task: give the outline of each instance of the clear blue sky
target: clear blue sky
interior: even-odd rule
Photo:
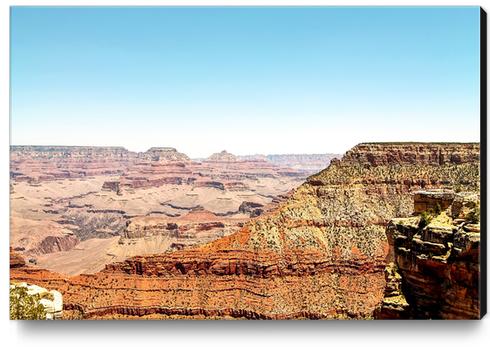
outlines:
[[[145,150],[152,146],[172,146],[194,157],[206,156],[223,148],[236,154],[267,153],[309,153],[342,152],[362,141],[479,141],[479,7],[447,8],[60,8],[14,7],[11,11],[11,144],[120,145],[133,150]]]

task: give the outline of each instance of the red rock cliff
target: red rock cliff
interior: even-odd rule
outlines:
[[[480,271],[480,244],[479,197],[477,193],[437,192],[418,192],[414,197],[414,205],[425,205],[425,210],[419,209],[413,217],[392,219],[387,228],[387,234],[390,245],[390,251],[386,273],[387,285],[384,299],[376,316],[381,319],[413,318],[418,319],[476,319],[480,317],[480,295],[479,291]],[[427,205],[428,199],[433,203]]]

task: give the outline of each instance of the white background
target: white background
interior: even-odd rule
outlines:
[[[4,1],[0,6],[0,67],[0,100],[1,104],[0,125],[0,266],[1,275],[0,294],[0,346],[89,346],[109,345],[142,347],[153,346],[259,346],[263,345],[278,346],[373,346],[451,346],[477,346],[490,344],[490,321],[488,317],[476,322],[470,321],[455,322],[449,321],[357,321],[353,322],[329,321],[226,321],[212,322],[206,321],[186,322],[174,321],[140,322],[113,321],[101,322],[82,321],[78,322],[9,322],[8,317],[8,280],[9,188],[8,184],[9,176],[9,6],[14,5],[188,5],[376,5],[480,5],[490,11],[490,0],[478,2],[470,1],[319,1],[167,1],[134,1]]]

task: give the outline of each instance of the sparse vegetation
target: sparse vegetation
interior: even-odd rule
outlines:
[[[433,213],[432,215],[431,211],[425,211],[421,213],[420,217],[421,217],[419,225],[420,228],[424,228],[425,226],[429,225],[433,218]]]
[[[440,203],[436,203],[435,207],[434,208],[430,208],[426,211],[425,211],[420,214],[420,218],[419,227],[423,228],[428,225],[437,217],[442,217],[441,215],[443,211],[442,207],[441,207]],[[446,216],[445,213],[444,216]]]
[[[46,319],[46,314],[44,306],[40,302],[41,298],[38,294],[32,295],[28,294],[27,288],[25,287],[12,286],[10,289],[10,320],[42,320]]]
[[[437,202],[434,210],[434,213],[436,216],[440,214],[442,212],[442,208],[439,202],[438,203]]]
[[[480,223],[480,207],[481,206],[477,205],[474,210],[471,211],[468,215],[468,219],[471,223],[476,224]]]

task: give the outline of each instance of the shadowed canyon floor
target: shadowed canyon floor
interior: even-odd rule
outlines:
[[[105,319],[165,319],[169,318],[280,319],[304,318],[317,319],[371,319],[383,301],[386,289],[385,272],[390,246],[386,237],[386,226],[391,219],[411,216],[414,211],[413,192],[437,188],[479,193],[479,144],[369,143],[358,145],[346,153],[341,160],[333,160],[328,168],[310,177],[283,200],[278,200],[254,218],[247,221],[236,231],[200,246],[147,256],[137,256],[107,264],[101,272],[70,277],[30,266],[19,266],[11,269],[11,280],[33,283],[58,290],[63,294],[66,318]],[[207,215],[212,209],[190,200],[173,198],[172,202],[161,205],[176,209],[186,207],[192,212],[174,217],[186,225],[194,212]],[[150,215],[130,222],[124,232],[136,235],[153,234],[155,229],[180,230],[166,221],[160,227],[144,228],[147,223],[154,225]],[[116,201],[121,187],[137,187],[142,180],[131,174],[120,179],[113,189]],[[220,213],[232,219],[237,216],[213,210],[215,216]],[[254,204],[240,205],[243,209],[253,209]],[[111,232],[118,223],[116,218],[107,232]]]

